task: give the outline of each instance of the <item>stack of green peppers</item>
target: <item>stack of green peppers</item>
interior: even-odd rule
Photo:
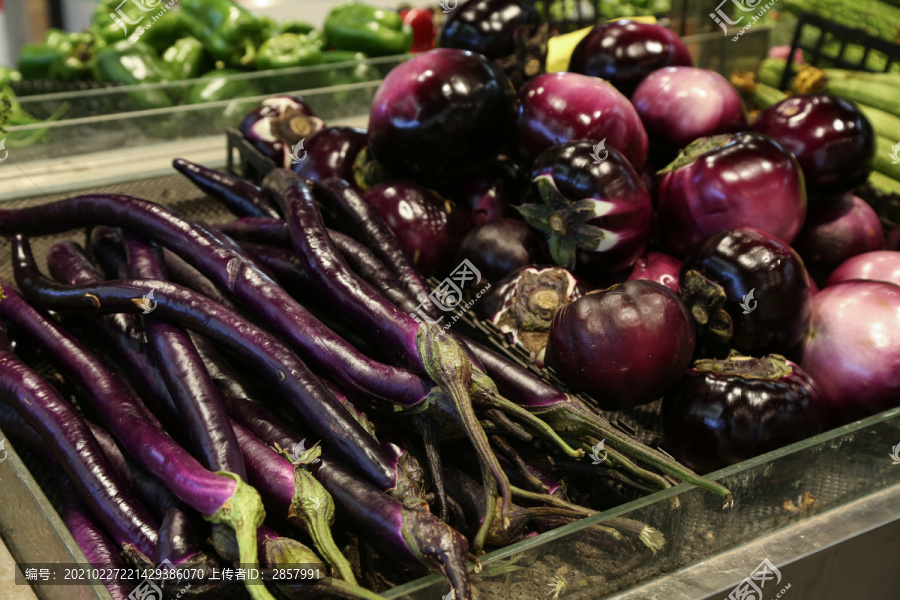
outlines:
[[[348,1],[335,6],[325,20],[324,31],[328,46],[336,50],[346,50],[364,53],[373,57],[402,54],[409,51],[413,42],[413,32],[410,26],[405,23],[397,11],[384,10],[370,5],[352,1]]]
[[[21,49],[17,67],[24,79],[46,79],[68,81],[84,79],[90,75],[91,65],[96,49],[95,38],[89,33],[83,32],[69,33],[56,29],[49,29],[46,33],[44,42],[39,44],[25,44]]]

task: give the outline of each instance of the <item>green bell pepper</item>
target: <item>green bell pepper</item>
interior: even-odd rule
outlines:
[[[169,72],[173,80],[195,79],[214,68],[212,62],[200,43],[196,38],[189,36],[176,41],[173,45],[166,49],[161,58],[163,65]]]
[[[321,46],[318,41],[311,39],[306,35],[291,33],[285,33],[269,39],[259,47],[255,62],[255,66],[257,70],[279,69],[322,64],[322,55]]]
[[[234,69],[218,69],[206,73],[201,77],[202,81],[192,86],[187,95],[186,102],[192,104],[238,99],[245,100],[250,97],[260,95],[259,90],[245,79],[233,77],[244,72]]]
[[[303,21],[287,20],[280,23],[278,31],[280,33],[308,34],[316,29],[312,24]]]
[[[57,29],[50,28],[45,35],[44,44],[49,47],[55,48],[63,53],[50,67],[48,75],[50,79],[63,80],[67,81],[81,79],[86,79],[90,77],[95,50],[95,38],[91,33],[85,32],[70,33]]]
[[[340,4],[332,9],[325,21],[324,32],[328,46],[337,50],[349,50],[362,52],[374,57],[407,53],[413,44],[413,32],[410,26],[404,23],[399,13],[356,2],[351,1]]]
[[[336,86],[381,80],[383,76],[379,70],[366,62],[367,56],[363,53],[348,51],[329,51],[323,53],[323,61],[327,64],[341,64],[328,71],[328,86]],[[345,104],[357,93],[352,90],[336,90],[332,93],[336,103]]]
[[[162,82],[168,79],[168,73],[160,63],[158,55],[152,47],[139,42],[120,41],[99,51],[95,58],[93,71],[95,80],[102,82],[115,82],[127,85],[150,84]],[[172,101],[162,88],[151,88],[129,93],[129,100],[136,109],[148,109],[172,106]]]
[[[188,24],[183,17],[182,11],[177,9],[171,1],[161,0],[101,0],[94,12],[90,30],[98,40],[99,45],[110,45],[124,40],[139,41],[154,48],[158,52],[162,52],[176,41],[188,34]]]
[[[253,64],[258,46],[263,42],[268,29],[266,22],[231,0],[181,0],[181,8],[188,20],[192,35],[199,40],[214,59],[233,67],[247,67]]]
[[[17,65],[17,69],[24,79],[51,79],[51,73],[56,65],[63,63],[68,58],[65,50],[44,44],[28,43],[21,47]]]
[[[12,84],[22,80],[22,76],[20,72],[11,68],[3,66],[0,66],[0,89],[6,88]]]

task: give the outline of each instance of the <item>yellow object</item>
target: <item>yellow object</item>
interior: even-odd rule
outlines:
[[[588,27],[583,29],[550,38],[548,42],[548,49],[546,63],[546,72],[554,72],[567,71],[571,55],[577,45],[594,27]],[[637,22],[651,24],[657,24],[656,18],[652,16],[643,16],[641,17],[623,17],[610,20],[610,22],[625,19],[631,20]]]

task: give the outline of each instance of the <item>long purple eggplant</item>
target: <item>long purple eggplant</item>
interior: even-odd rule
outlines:
[[[241,553],[241,563],[248,565],[257,564],[256,528],[265,516],[259,494],[235,475],[225,472],[213,473],[205,469],[170,437],[146,417],[146,409],[138,399],[130,393],[114,373],[79,341],[56,323],[21,299],[6,282],[0,282],[4,295],[0,301],[0,318],[15,324],[17,329],[46,352],[59,366],[64,373],[82,389],[113,434],[133,457],[152,473],[164,481],[178,498],[199,512],[210,522],[228,525],[235,530]],[[273,600],[264,585],[248,581],[247,589],[256,600]],[[22,390],[21,398],[34,398],[30,391]],[[46,438],[62,431],[47,432]],[[77,473],[73,473],[73,480],[78,481]],[[110,496],[117,499],[121,494]]]
[[[220,203],[238,216],[268,217],[281,218],[274,208],[266,195],[260,188],[241,178],[188,161],[184,159],[178,158],[173,161],[173,167],[189,179],[192,183],[209,196]]]
[[[334,521],[334,505],[331,497],[328,493],[299,461],[316,460],[319,451],[309,452],[303,445],[289,449],[299,464],[294,464],[263,443],[252,433],[237,423],[233,423],[248,469],[252,483],[273,506],[277,508],[279,517],[283,517],[309,534],[316,548],[342,579],[356,585],[356,581],[351,565],[339,550],[331,534],[331,527]]]
[[[428,312],[432,309],[432,303],[421,276],[410,261],[400,244],[397,238],[377,212],[348,182],[337,178],[328,178],[315,187],[326,196],[330,204],[334,205],[348,218],[361,233],[365,242],[394,273],[413,298]]]
[[[101,571],[113,568],[128,568],[121,556],[121,552],[94,519],[76,492],[72,483],[58,468],[56,475],[57,486],[63,506],[63,521],[90,564]],[[125,580],[107,579],[101,580],[114,600],[129,600],[134,585]]]
[[[337,251],[326,230],[312,193],[305,183],[290,171],[276,168],[266,176],[263,186],[285,214],[297,254],[303,261],[307,272],[322,294],[353,322],[369,331],[378,332],[378,340],[417,371],[425,373],[440,386],[455,418],[475,448],[482,469],[487,503],[494,502],[489,489],[495,482],[502,500],[500,511],[502,522],[506,524],[510,495],[508,481],[475,415],[471,393],[481,403],[503,411],[509,411],[545,435],[571,456],[579,457],[584,454],[571,448],[547,425],[500,396],[492,382],[467,355],[467,351],[450,335],[444,335],[443,328],[432,323],[422,323],[384,299],[373,287],[353,273]],[[482,533],[486,533],[494,516],[493,511],[489,511]]]
[[[273,383],[309,427],[325,440],[331,449],[383,490],[392,490],[402,497],[418,494],[420,484],[407,478],[402,461],[382,447],[354,421],[311,372],[278,338],[224,307],[188,289],[161,281],[129,280],[72,286],[56,283],[43,276],[37,269],[26,238],[18,234],[13,240],[14,268],[18,285],[34,301],[62,312],[138,312],[143,304],[145,294],[155,289],[158,316],[175,321],[235,353]]]
[[[47,382],[15,356],[11,349],[5,328],[0,324],[0,398],[15,408],[22,416],[44,439],[60,464],[77,487],[80,495],[90,507],[93,514],[101,520],[118,545],[124,549],[131,545],[149,561],[155,554],[158,524],[127,488],[92,435],[86,423],[70,404]],[[0,282],[0,318],[20,326],[15,304],[24,304],[5,282]]]
[[[290,232],[285,221],[280,218],[242,217],[216,226],[218,230],[239,242],[246,242],[276,246],[284,248],[292,248]]]
[[[236,309],[236,305],[213,283],[181,258],[166,249],[164,254],[166,269],[172,282],[182,285],[200,293],[232,309]]]
[[[69,230],[76,227],[104,225],[132,229],[174,252],[251,310],[273,330],[277,332],[310,363],[339,379],[349,387],[378,398],[401,404],[414,404],[426,398],[433,385],[414,373],[370,360],[324,326],[271,279],[248,263],[236,252],[226,247],[207,230],[183,218],[167,207],[129,196],[100,194],[78,196],[39,206],[15,209],[0,209],[0,235],[10,236],[17,233],[40,235]]]
[[[468,389],[471,378],[472,366],[460,347],[448,336],[443,335],[443,329],[430,323],[421,324],[386,300],[371,286],[353,274],[330,240],[312,194],[304,181],[291,171],[276,168],[266,176],[263,185],[285,215],[298,256],[303,260],[307,273],[325,297],[335,304],[335,308],[359,325],[378,332],[381,343],[419,372],[425,373],[441,387],[451,399],[455,415],[476,450],[483,473],[486,491],[495,481],[502,498],[501,517],[505,523],[510,497],[508,481],[476,417]]]
[[[170,395],[175,404],[193,447],[204,466],[213,471],[228,471],[246,480],[246,472],[240,449],[217,390],[206,371],[202,360],[186,331],[153,315],[152,300],[148,300],[144,309],[144,330],[153,359],[163,376]],[[166,280],[165,265],[161,250],[128,231],[123,231],[121,235],[127,258],[130,278]]]
[[[468,547],[462,535],[423,509],[410,507],[376,489],[330,459],[323,457],[311,467],[312,474],[334,498],[338,519],[351,521],[359,531],[394,559],[413,565],[421,564],[433,571],[443,573],[457,591],[456,600],[471,598],[466,565]],[[240,424],[271,447],[294,448],[305,440],[285,427],[271,426],[271,416],[264,410],[247,409],[233,415]]]
[[[127,265],[125,253],[118,229],[114,227],[100,226],[92,227],[89,234],[86,250],[92,262],[98,265],[108,279],[113,279],[127,278]]]

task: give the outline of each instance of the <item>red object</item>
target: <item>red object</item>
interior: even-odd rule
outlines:
[[[434,48],[437,32],[434,23],[433,14],[431,10],[424,8],[411,8],[400,11],[400,14],[404,22],[412,28],[414,35],[413,44],[410,52],[415,53],[429,50]]]

